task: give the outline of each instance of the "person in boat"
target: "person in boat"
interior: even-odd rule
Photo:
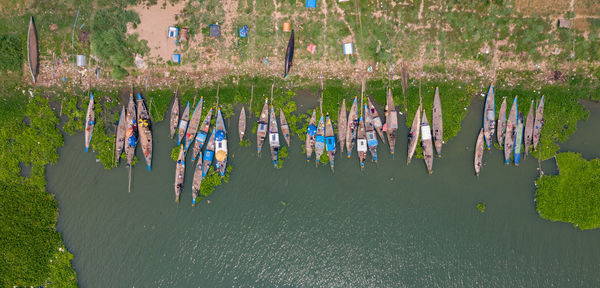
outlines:
[[[411,141],[412,141],[414,137],[414,133],[412,132],[410,132],[408,136],[410,142]]]

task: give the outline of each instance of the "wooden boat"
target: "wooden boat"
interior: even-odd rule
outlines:
[[[192,192],[192,206],[195,206],[197,197],[199,193],[201,188],[202,176],[202,166],[203,168],[202,158],[200,158],[200,159],[196,164],[194,171],[193,179]]]
[[[269,128],[269,141],[272,158],[273,167],[276,168],[278,167],[278,153],[280,146],[278,130],[275,113],[274,110],[273,106],[271,105],[270,113]]]
[[[85,138],[85,152],[87,152],[91,141],[95,124],[95,115],[94,106],[93,93],[91,93],[86,115],[85,130],[84,136]]]
[[[147,165],[148,172],[151,168],[153,146],[151,128],[150,117],[147,110],[142,98],[138,92],[137,97],[137,112],[138,120],[139,136],[143,154],[145,158]]]
[[[201,151],[202,148],[207,138],[208,133],[209,131],[212,114],[212,108],[211,108],[205,117],[196,135],[194,144],[192,157],[192,161],[195,161],[197,156],[199,160],[200,159],[202,158]]]
[[[408,63],[405,61],[404,61],[402,66],[401,73],[402,81],[402,85],[403,95],[406,95],[407,91],[409,74],[408,76]]]
[[[432,174],[433,156],[433,146],[432,139],[431,128],[426,115],[425,111],[423,111],[421,126],[421,142],[424,159],[429,174]]]
[[[433,105],[432,121],[433,137],[433,141],[438,157],[440,157],[442,149],[443,141],[443,122],[441,101],[439,95],[439,89],[437,86],[436,88]]]
[[[504,143],[505,164],[508,165],[510,164],[511,155],[513,151],[514,145],[515,135],[514,133],[516,129],[517,115],[518,108],[517,105],[517,96],[515,96],[509,116],[507,123],[506,133]]]
[[[215,147],[215,140],[216,128],[213,128],[212,132],[206,147],[203,159],[202,160],[203,164],[202,175],[202,179],[204,179],[208,174],[211,165],[213,160]]]
[[[227,158],[228,154],[227,137],[227,133],[224,122],[222,114],[220,108],[217,108],[217,118],[215,126],[216,131],[215,138],[215,157],[217,161],[215,165],[221,177],[225,177]]]
[[[131,167],[135,154],[135,149],[137,145],[138,140],[137,119],[136,107],[133,99],[133,95],[131,92],[129,99],[128,108],[127,106],[126,122],[127,126],[126,135],[125,151],[127,158],[127,162]]]
[[[117,131],[115,137],[115,163],[118,164],[118,163],[123,151],[125,142],[125,136],[127,127],[126,122],[126,113],[125,108],[123,105],[122,109],[117,127]]]
[[[175,202],[178,202],[179,200],[180,195],[183,190],[185,173],[185,153],[183,147],[183,145],[180,145],[180,149],[178,158],[176,166],[175,179],[175,183],[174,187],[175,193]]]
[[[285,62],[284,77],[287,77],[289,73],[292,66],[294,53],[294,30],[292,30],[291,33],[288,43],[287,50],[286,48]]]
[[[355,97],[348,116],[346,132],[346,143],[347,157],[350,158],[355,142],[357,138],[357,130],[359,122],[358,111],[357,97]]]
[[[170,116],[170,138],[173,138],[177,129],[178,124],[179,120],[179,114],[180,110],[179,105],[179,101],[177,96],[177,92],[176,90]]]
[[[421,105],[420,105],[417,110],[414,117],[408,137],[408,149],[407,164],[411,162],[413,156],[416,148],[419,141],[420,130],[421,118]]]
[[[328,157],[331,170],[334,171],[335,162],[336,144],[334,131],[332,123],[328,113],[326,117],[325,137],[325,141],[326,145],[325,145]]]
[[[316,165],[318,165],[320,161],[320,159],[324,151],[325,141],[324,135],[325,125],[324,119],[323,115],[321,115],[317,128],[317,130],[315,144]]]
[[[307,159],[307,162],[309,162],[313,152],[315,145],[315,140],[317,128],[316,125],[316,111],[314,108],[310,120],[309,125],[307,129],[307,133],[305,143],[305,147]]]
[[[381,119],[370,98],[371,97],[367,97],[371,122],[375,130],[383,142],[385,142],[385,139],[383,133],[383,124]]]
[[[524,131],[523,119],[524,117],[522,112],[518,116],[516,130],[514,133],[515,134],[514,153],[514,160],[515,166],[519,166],[521,152],[522,148],[523,138],[523,129]]]
[[[369,108],[366,104],[364,108],[365,110],[365,116],[366,114],[365,121],[365,125],[367,144],[369,150],[372,156],[373,161],[376,162],[378,161],[377,147],[378,145],[377,137],[375,133],[375,129],[373,123],[373,119]]]
[[[388,88],[386,103],[386,108],[385,117],[386,122],[383,129],[387,136],[391,155],[394,156],[395,152],[396,135],[398,127],[398,119],[391,90]]]
[[[480,170],[482,165],[482,161],[484,150],[484,135],[483,128],[481,128],[481,129],[478,136],[475,148],[475,152],[474,165],[476,175],[479,176]]]
[[[243,140],[246,128],[246,116],[245,109],[246,108],[242,107],[239,118],[238,125],[238,129],[240,144]]]
[[[269,112],[268,111],[268,98],[265,98],[265,102],[262,109],[259,119],[257,130],[257,150],[259,157],[260,155],[263,143],[267,133],[268,125]]]
[[[284,114],[283,110],[280,107],[280,127],[285,140],[289,148],[291,139],[290,138],[290,129],[288,123]]]
[[[29,22],[28,31],[27,45],[28,55],[28,62],[31,75],[35,84],[37,82],[37,78],[39,71],[39,48],[37,35],[37,31],[34,20],[32,15]]]
[[[495,127],[495,109],[494,96],[493,83],[490,88],[485,101],[483,121],[484,135],[488,151],[490,149],[493,142],[493,138]]]
[[[543,114],[544,106],[544,96],[542,96],[540,101],[536,110],[534,129],[533,136],[533,149],[536,150],[539,142],[542,128],[544,124]]]
[[[524,135],[524,144],[525,156],[527,156],[529,152],[529,150],[533,143],[534,121],[534,100],[532,100],[530,106],[526,121]]]
[[[343,153],[345,145],[346,138],[347,120],[347,112],[345,99],[343,99],[341,108],[339,112],[338,119],[338,139],[340,148],[340,152]]]
[[[506,97],[503,97],[503,99],[499,112],[497,123],[497,140],[500,146],[502,146],[503,145],[506,131],[506,105],[507,107],[506,101]]]
[[[185,134],[187,130],[188,123],[190,116],[190,111],[189,102],[188,102],[179,122],[178,130],[177,145],[184,144],[182,141],[185,141]]]
[[[357,134],[357,152],[361,169],[361,170],[364,168],[367,155],[368,148],[365,127],[365,123],[363,115],[361,115],[359,119],[358,129]]]
[[[203,104],[203,98],[202,96],[200,100],[198,103],[195,108],[189,123],[185,138],[184,148],[185,149],[187,154],[187,151],[191,146],[196,136],[201,119],[202,110]]]

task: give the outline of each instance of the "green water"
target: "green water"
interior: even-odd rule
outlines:
[[[280,170],[274,170],[267,154],[257,159],[255,145],[245,148],[238,146],[237,133],[230,133],[230,162],[234,167],[229,183],[221,186],[210,196],[210,205],[204,200],[196,208],[191,207],[191,170],[186,171],[186,187],[179,207],[174,203],[173,186],[175,163],[168,157],[175,141],[168,139],[168,122],[154,124],[154,153],[153,170],[149,173],[142,164],[134,168],[132,192],[127,193],[127,170],[122,166],[107,172],[95,160],[93,153],[83,153],[83,135],[66,137],[59,163],[48,170],[49,189],[58,198],[60,211],[58,226],[68,248],[75,256],[73,261],[81,287],[201,287],[246,286],[269,287],[308,286],[339,287],[597,287],[600,283],[600,231],[580,231],[565,223],[552,223],[537,216],[533,200],[538,163],[530,157],[521,161],[521,167],[505,167],[501,150],[486,151],[480,178],[475,178],[473,168],[473,148],[481,123],[482,100],[478,96],[472,103],[460,134],[444,146],[443,158],[434,160],[434,175],[428,175],[421,158],[406,166],[406,127],[400,131],[396,159],[392,160],[385,145],[380,145],[380,162],[378,168],[370,162],[362,173],[355,153],[351,159],[337,157],[335,175],[325,166],[318,168],[306,163],[297,138],[293,138],[289,157]],[[545,173],[556,173],[553,160],[541,163]],[[586,133],[586,139],[597,147],[600,142],[598,133]],[[477,210],[476,204],[483,201],[488,205],[484,215]],[[237,121],[229,120],[229,131],[236,131]],[[600,122],[593,111],[590,121]]]

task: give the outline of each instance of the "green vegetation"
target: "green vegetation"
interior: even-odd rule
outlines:
[[[205,198],[209,196],[213,193],[217,186],[221,185],[223,182],[228,183],[229,181],[229,177],[234,167],[230,164],[227,166],[225,175],[222,179],[219,174],[215,169],[210,169],[213,171],[208,173],[208,174],[203,180],[201,184],[200,195],[198,196],[202,196]]]
[[[21,51],[23,41],[20,36],[15,35],[11,34],[0,35],[0,71],[7,72],[7,71],[20,72],[22,69],[22,64],[24,60],[24,54],[22,50]]]
[[[477,209],[482,213],[484,213],[486,209],[486,203],[484,202],[479,203],[477,205]]]
[[[567,153],[559,153],[556,157],[557,164],[559,168],[559,175],[546,176],[542,176],[536,180],[537,190],[535,195],[536,201],[536,208],[541,217],[553,221],[559,221],[572,223],[576,227],[582,230],[600,228],[600,186],[600,159],[595,159],[588,161],[582,158],[580,154],[569,152]]]
[[[179,157],[179,151],[180,153],[181,146],[174,146],[171,152],[171,159],[175,162],[177,162]]]

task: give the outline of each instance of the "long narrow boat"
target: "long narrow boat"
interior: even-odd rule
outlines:
[[[443,123],[442,110],[441,101],[439,95],[439,89],[437,86],[436,88],[433,105],[432,122],[433,135],[433,140],[438,157],[441,157],[441,154],[443,142]]]
[[[306,152],[307,162],[309,162],[313,152],[315,145],[315,140],[317,128],[316,125],[316,111],[314,108],[310,120],[309,125],[307,129],[305,144],[305,148]]]
[[[386,113],[385,111],[386,122],[384,126],[384,131],[386,134],[388,139],[388,143],[390,148],[390,152],[392,156],[395,154],[396,135],[398,127],[398,123],[397,114],[395,107],[392,93],[389,87],[386,100]]]
[[[515,131],[517,119],[517,113],[518,109],[517,104],[517,96],[515,96],[511,109],[507,123],[506,133],[505,138],[504,144],[505,164],[508,165],[510,164],[511,156],[514,146],[515,135]]]
[[[373,161],[376,162],[378,161],[378,155],[377,150],[378,144],[377,137],[375,133],[375,129],[373,123],[373,119],[368,107],[365,104],[364,110],[365,108],[365,112],[366,118],[365,125],[367,144],[369,150],[372,156]]]
[[[185,134],[187,130],[188,123],[190,116],[190,107],[189,102],[188,102],[181,117],[178,128],[178,130],[177,145],[184,144],[182,141],[185,141]]]
[[[85,152],[87,152],[91,141],[95,124],[95,117],[94,104],[93,93],[91,93],[86,115],[85,130],[85,140]]]
[[[345,99],[343,99],[341,108],[340,109],[338,117],[338,139],[340,148],[340,152],[343,153],[344,151],[346,139],[347,119],[347,114],[346,103]]]
[[[359,122],[358,111],[357,97],[355,97],[348,116],[346,132],[346,143],[347,157],[350,158],[355,142],[357,138],[357,130]]]
[[[325,141],[324,134],[325,126],[324,117],[325,116],[321,115],[317,128],[317,130],[315,144],[316,165],[320,164],[320,159],[324,151]]]
[[[357,152],[361,169],[361,170],[364,168],[367,155],[368,148],[365,127],[364,118],[362,114],[359,119],[359,122],[357,134]]]
[[[39,49],[38,42],[37,31],[33,17],[31,15],[28,30],[27,46],[28,54],[28,62],[33,81],[35,83],[37,82],[37,78],[39,71]]]
[[[197,162],[195,167],[193,176],[192,193],[192,206],[195,206],[197,197],[201,188],[202,176],[202,158],[199,159],[201,160]]]
[[[127,128],[126,119],[126,113],[125,108],[123,105],[122,109],[117,127],[117,131],[115,137],[115,163],[118,164],[119,160],[121,157],[124,147],[126,130]]]
[[[170,120],[170,138],[173,138],[177,129],[177,127],[179,120],[179,114],[180,110],[178,97],[177,96],[177,90],[174,97],[173,104],[173,105],[171,109]]]
[[[269,126],[269,141],[272,158],[273,167],[276,168],[278,167],[278,153],[280,146],[278,129],[276,119],[276,117],[273,106],[271,105],[270,113]]]
[[[484,135],[486,143],[487,149],[490,150],[493,142],[494,131],[495,129],[495,111],[494,94],[493,83],[489,90],[485,101],[483,121]]]
[[[484,135],[483,128],[481,128],[481,129],[478,136],[475,148],[475,152],[474,165],[476,175],[479,176],[480,170],[482,165],[482,161],[484,150]]]
[[[228,153],[227,138],[227,132],[225,126],[223,116],[219,107],[217,110],[217,118],[215,126],[216,130],[215,139],[215,157],[217,161],[215,165],[217,170],[218,170],[221,177],[225,176],[227,160]]]
[[[180,195],[183,190],[184,183],[185,169],[185,153],[183,147],[183,145],[180,145],[180,149],[178,158],[176,166],[175,179],[174,189],[175,193],[175,202],[178,202],[179,200]]]
[[[544,96],[542,96],[540,101],[536,110],[535,121],[533,136],[533,149],[536,150],[539,142],[542,128],[544,124],[543,114],[544,106]]]
[[[531,102],[529,111],[526,119],[524,135],[524,144],[525,156],[527,156],[529,152],[529,150],[533,143],[534,121],[534,100],[531,101]]]
[[[184,149],[187,154],[187,151],[191,146],[196,136],[197,131],[200,124],[203,104],[203,98],[202,96],[200,100],[198,103],[195,108],[191,118],[189,124],[186,134],[185,133],[186,137],[184,145]]]
[[[209,131],[212,114],[212,108],[211,108],[205,117],[196,135],[194,144],[192,157],[192,161],[195,161],[197,156],[200,160],[202,158],[201,151],[202,148],[207,138],[208,133]]]
[[[497,140],[500,146],[502,146],[503,145],[506,131],[506,110],[507,106],[506,101],[506,97],[503,97],[503,99],[499,112],[497,123]]]
[[[132,163],[135,155],[135,149],[137,145],[138,139],[137,122],[137,118],[136,107],[133,99],[133,95],[131,92],[127,109],[126,119],[127,125],[126,136],[125,151],[127,158],[127,162],[130,167]]]
[[[239,141],[242,142],[245,134],[246,126],[246,116],[245,109],[246,108],[242,107],[239,118],[238,123],[238,129],[239,137]]]
[[[381,119],[370,98],[371,97],[367,97],[369,107],[369,111],[372,125],[383,142],[385,142],[385,139],[383,133],[383,124]]]
[[[328,113],[327,115],[326,120],[325,136],[326,148],[326,149],[329,160],[330,167],[332,171],[334,171],[335,163],[336,144],[334,131],[332,123]]]
[[[260,155],[263,143],[267,133],[268,125],[269,112],[268,111],[268,98],[265,98],[265,102],[262,109],[259,119],[257,130],[257,152],[260,157]]]
[[[205,150],[203,159],[202,160],[203,164],[202,175],[202,179],[203,179],[207,176],[211,166],[213,160],[215,147],[215,140],[216,128],[213,128],[213,129]]]
[[[137,103],[139,135],[143,154],[145,158],[147,165],[148,172],[151,168],[153,146],[151,128],[150,118],[147,110],[142,98],[138,92],[137,97]]]
[[[516,129],[515,133],[514,154],[514,160],[515,166],[519,166],[522,147],[523,139],[523,130],[524,126],[523,123],[523,119],[524,117],[522,111],[518,116]]]
[[[294,53],[294,30],[292,30],[291,33],[288,43],[287,49],[286,52],[285,59],[284,78],[285,76],[286,78],[289,73],[292,66]]]
[[[430,175],[432,173],[433,157],[433,146],[432,139],[431,128],[426,115],[426,111],[423,111],[421,126],[421,140],[422,150],[427,169]]]
[[[280,127],[285,140],[289,148],[291,139],[290,136],[290,129],[288,123],[284,114],[283,110],[280,107]]]
[[[416,148],[419,141],[420,130],[421,118],[421,106],[419,106],[415,114],[408,137],[408,149],[407,164],[411,162],[413,156]]]

